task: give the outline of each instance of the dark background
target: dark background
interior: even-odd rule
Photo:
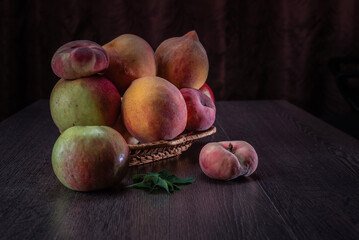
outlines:
[[[331,58],[347,56],[359,56],[359,2],[355,0],[328,0],[324,1],[292,0],[255,1],[251,0],[236,1],[178,0],[147,0],[129,1],[121,0],[97,1],[89,0],[49,1],[31,0],[24,1],[0,0],[0,7],[0,121],[40,98],[49,98],[51,90],[58,79],[51,71],[50,63],[52,55],[62,44],[72,40],[85,39],[94,41],[102,45],[125,33],[135,34],[145,39],[155,49],[166,38],[182,35],[195,28],[208,54],[210,65],[210,70],[207,82],[212,88],[217,100],[268,99],[285,99],[319,117],[334,116],[342,116],[353,111],[338,90],[327,63]]]

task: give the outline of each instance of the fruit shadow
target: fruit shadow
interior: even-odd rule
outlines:
[[[250,176],[246,177],[244,176],[240,176],[234,179],[230,180],[222,180],[212,179],[207,176],[203,173],[202,172],[198,178],[197,177],[198,181],[202,181],[206,183],[220,185],[238,185],[249,184],[260,181],[261,180],[259,176],[255,173],[254,173]]]

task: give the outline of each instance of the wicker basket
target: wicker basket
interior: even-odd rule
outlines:
[[[188,134],[184,134],[179,136],[174,139],[169,141],[163,140],[150,143],[139,144],[133,145],[129,145],[130,154],[129,158],[130,160],[129,165],[131,166],[140,165],[157,161],[168,158],[174,157],[179,155],[190,147],[195,140],[214,134],[216,132],[216,128],[217,127],[213,126],[206,131],[196,132],[192,132]]]

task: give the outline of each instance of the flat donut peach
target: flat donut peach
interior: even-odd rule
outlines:
[[[61,46],[54,54],[52,58],[51,65],[53,71],[58,77],[69,80],[78,78],[87,77],[100,72],[108,68],[109,64],[109,58],[107,52],[98,44],[92,41],[86,40],[75,40],[77,41],[72,41]]]

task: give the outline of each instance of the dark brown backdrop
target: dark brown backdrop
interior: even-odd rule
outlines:
[[[324,1],[292,0],[255,1],[251,0],[235,1],[181,0],[143,0],[131,1],[119,0],[99,1],[87,0],[51,1],[29,0],[25,1],[1,0],[0,4],[0,110],[0,120],[13,113],[39,98],[48,98],[52,88],[58,79],[51,71],[50,62],[52,55],[58,47],[69,41],[79,39],[88,39],[103,44],[124,33],[136,34],[147,40],[154,49],[166,38],[182,35],[195,28],[209,56],[210,70],[208,81],[218,100],[247,99],[285,99],[317,115],[333,112],[348,112],[349,107],[338,92],[328,68],[328,60],[333,57],[352,55],[359,56],[359,24],[358,17],[359,3],[355,0],[328,0]]]

